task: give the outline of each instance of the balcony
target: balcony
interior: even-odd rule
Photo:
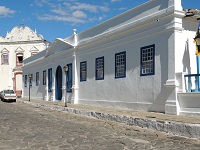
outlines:
[[[185,81],[187,81],[186,86],[187,84],[186,91],[189,92],[200,92],[200,87],[199,86],[200,82],[199,84],[200,78],[200,74],[187,74],[189,75],[184,75]]]
[[[22,66],[15,66],[17,67],[13,68],[13,72],[22,72]]]
[[[193,74],[177,73],[176,76],[177,80],[179,84],[179,86],[177,92],[177,98],[180,108],[180,114],[185,115],[200,115],[200,79],[200,74]]]

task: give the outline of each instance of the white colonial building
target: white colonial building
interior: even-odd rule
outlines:
[[[23,60],[45,49],[49,45],[48,41],[44,40],[43,36],[34,31],[28,27],[23,25],[22,25],[14,27],[9,33],[8,31],[6,37],[0,37],[0,51],[1,55],[0,60],[1,63],[0,68],[0,78],[1,82],[0,86],[0,90],[7,89],[14,89],[16,92],[18,96],[20,96],[22,91],[22,70]]]
[[[191,76],[183,76],[186,74],[197,74],[197,67],[195,51],[195,45],[193,42],[198,25],[197,17],[199,16],[190,10],[183,10],[180,0],[150,0],[150,1],[128,11],[81,33],[77,34],[75,29],[73,35],[64,39],[56,39],[51,47],[25,60],[23,70],[23,97],[29,98],[29,84],[30,86],[30,97],[50,101],[60,101],[78,104],[98,105],[103,107],[107,106],[162,112],[173,114],[200,112],[200,95],[192,90],[194,86],[187,88],[188,82]]]

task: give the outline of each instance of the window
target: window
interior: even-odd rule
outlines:
[[[31,56],[35,55],[36,54],[38,53],[36,52],[31,52]]]
[[[104,57],[99,57],[101,58],[96,58],[96,80],[103,80],[104,78]]]
[[[36,72],[36,86],[40,85],[39,84],[39,72]]]
[[[149,45],[151,46],[142,47],[141,50],[141,68],[140,70],[141,76],[150,75],[154,75],[155,67],[155,63],[154,65],[155,59],[155,45]]]
[[[87,77],[87,63],[85,60],[84,62],[80,62],[80,81],[86,81]]]
[[[49,69],[48,70],[48,92],[52,92],[52,68],[51,68]]]
[[[32,86],[33,76],[33,75],[32,73],[29,79],[29,83],[31,87]]]
[[[44,70],[43,73],[43,85],[46,85],[46,70]]]
[[[68,68],[68,70],[66,74],[66,81],[67,87],[66,85],[67,89],[66,87],[67,92],[72,92],[72,64],[67,64]]]
[[[16,54],[16,66],[22,66],[23,64],[23,53],[20,53]]]
[[[122,52],[115,54],[115,78],[121,78],[126,77],[126,52]]]
[[[27,75],[25,75],[24,83],[24,87],[27,87]]]
[[[9,56],[7,53],[3,53],[1,56],[1,61],[2,59],[1,64],[5,64],[3,65],[8,64],[9,64],[9,58],[8,60]]]

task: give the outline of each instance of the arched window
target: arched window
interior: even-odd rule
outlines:
[[[16,56],[16,66],[22,66],[23,64],[23,53],[17,53]]]
[[[1,64],[6,65],[10,64],[9,63],[9,57],[8,53],[3,53],[1,56]]]

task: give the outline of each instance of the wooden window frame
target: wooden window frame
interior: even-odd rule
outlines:
[[[43,85],[46,85],[46,70],[44,70],[43,73]]]
[[[9,65],[9,54],[7,53],[3,53],[1,56],[1,64],[4,65]],[[4,56],[7,56],[7,62],[5,62]]]
[[[82,61],[84,62],[80,62],[80,81],[83,82],[83,81],[87,81],[87,61]]]
[[[52,92],[52,78],[53,80],[52,72],[52,68],[49,68],[48,71],[48,92]]]
[[[147,46],[144,47],[141,47],[140,66],[141,66],[140,69],[140,75],[143,76],[154,75],[155,73],[155,44]]]
[[[96,69],[95,74],[96,80],[104,80],[104,57],[98,57],[100,58],[96,58],[95,67],[96,68],[95,71]]]
[[[39,72],[36,72],[36,86],[40,85],[39,84]]]
[[[126,76],[126,51],[124,51],[122,52],[116,53],[115,56],[115,76],[116,80],[118,78],[125,78]]]

